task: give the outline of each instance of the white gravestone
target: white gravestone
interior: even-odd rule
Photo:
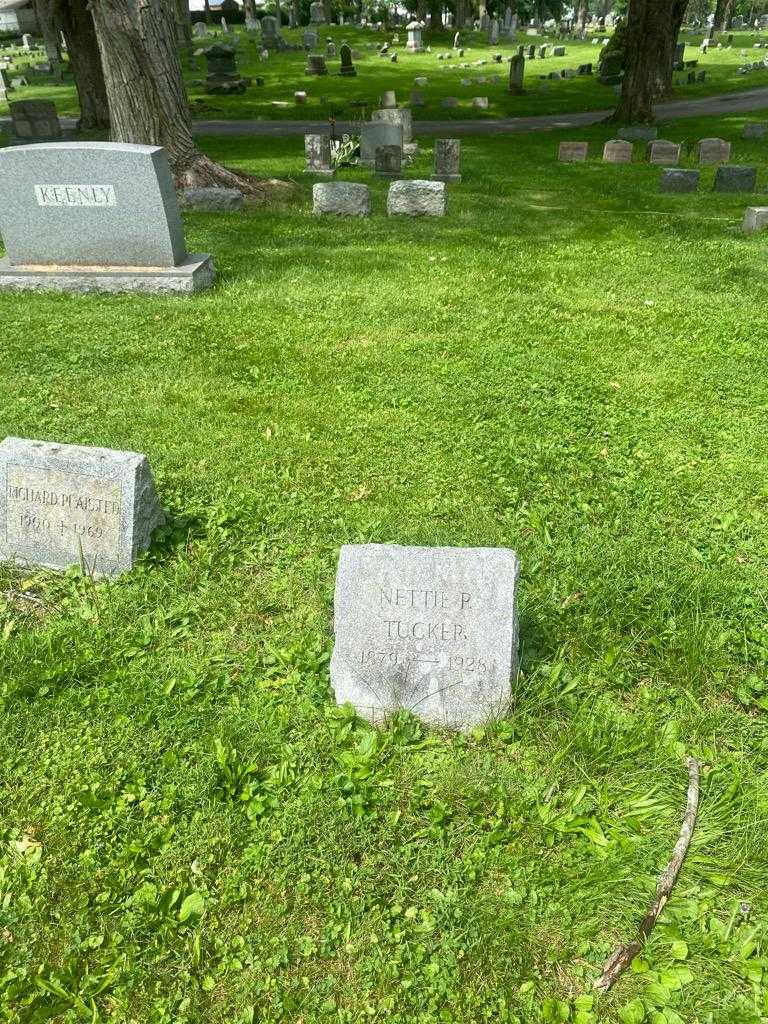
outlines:
[[[138,554],[148,548],[153,530],[164,522],[148,462],[142,454],[13,438],[6,438],[0,445],[0,560],[61,569],[80,564],[89,574],[111,576],[130,570]]]
[[[209,254],[187,255],[181,217],[167,156],[162,148],[130,144],[83,142],[79,143],[49,143],[0,149],[0,229],[8,255],[0,263],[0,289],[36,289],[51,288],[76,292],[95,291],[193,292],[211,286],[216,275]]]
[[[369,544],[343,546],[340,556],[334,603],[335,643],[331,664],[331,680],[338,703],[352,702],[361,716],[378,723],[400,708],[408,709],[425,721],[438,726],[465,729],[503,714],[510,700],[511,678],[517,672],[518,646],[516,594],[520,563],[512,550],[500,548],[436,548]]]

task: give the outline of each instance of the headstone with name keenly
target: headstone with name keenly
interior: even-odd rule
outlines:
[[[116,576],[131,569],[138,555],[148,549],[153,531],[165,522],[146,457],[138,453],[36,441],[8,437],[0,445],[0,560],[24,565],[63,569],[79,565],[91,576]]]
[[[56,108],[53,102],[45,100],[23,100],[9,103],[9,109],[11,114],[12,132],[15,137],[27,141],[50,141],[62,138],[62,132]]]
[[[746,233],[754,233],[768,228],[768,207],[748,207],[745,212],[742,226],[742,230]]]
[[[509,705],[512,679],[518,666],[517,584],[520,563],[512,550],[500,548],[433,548],[369,544],[342,546],[337,576],[334,609],[335,644],[331,663],[331,681],[338,704],[350,702],[360,715],[377,724],[401,708],[409,710],[427,723],[446,728],[469,729],[502,715]]]
[[[563,162],[579,162],[586,161],[588,154],[588,142],[561,142],[558,149],[558,161]]]
[[[359,164],[364,167],[374,167],[376,149],[380,146],[387,145],[397,145],[403,148],[403,131],[402,124],[382,121],[373,121],[365,123],[361,126],[360,143],[360,153]]]
[[[330,182],[313,184],[313,213],[317,215],[362,216],[369,216],[371,212],[371,201],[369,187],[363,184],[348,182]]]
[[[434,171],[432,175],[432,180],[454,183],[461,182],[461,139],[436,139],[434,146]]]
[[[420,22],[413,20],[406,26],[408,35],[406,46],[406,50],[412,53],[423,52],[424,48],[422,40],[422,26]]]
[[[522,47],[520,47],[517,53],[511,57],[509,67],[509,81],[508,90],[511,95],[521,95],[523,91],[525,60]]]
[[[722,165],[717,168],[714,183],[714,191],[719,192],[733,193],[742,192],[755,192],[757,185],[757,168],[753,166]]]
[[[376,176],[380,177],[395,178],[400,176],[402,168],[402,147],[394,145],[386,145],[377,147],[375,154],[374,168]]]
[[[393,182],[389,189],[387,200],[387,215],[424,216],[445,216],[447,202],[447,190],[444,182],[435,180],[402,180]]]
[[[326,134],[306,134],[304,138],[305,142],[305,157],[306,161],[304,173],[329,177],[334,175],[334,170],[331,164],[331,151],[330,136]]]
[[[631,142],[617,139],[606,141],[603,152],[603,161],[609,163],[631,163],[633,156],[633,147]]]
[[[652,164],[667,167],[672,167],[679,163],[681,152],[681,146],[670,141],[657,139],[650,141],[647,145],[646,153],[648,162]]]
[[[668,168],[663,170],[660,181],[660,191],[667,193],[688,193],[695,192],[698,188],[701,173],[695,169]]]
[[[187,255],[180,212],[166,153],[162,148],[130,144],[82,142],[37,144],[0,149],[0,231],[8,254],[0,263],[0,290],[128,291],[158,293],[188,293],[210,287],[216,276],[209,254]]]
[[[357,75],[357,71],[353,64],[352,51],[348,44],[343,44],[340,49],[340,59],[341,63],[340,70],[340,75],[346,77],[353,77]]]
[[[722,163],[726,163],[730,159],[731,153],[731,144],[725,140],[718,138],[705,138],[698,142],[696,148],[696,155],[699,164],[706,165]]]

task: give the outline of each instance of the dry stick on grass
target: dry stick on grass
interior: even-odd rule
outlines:
[[[672,858],[659,877],[655,898],[641,922],[637,939],[619,948],[607,961],[601,975],[595,982],[593,987],[600,992],[605,993],[609,991],[624,971],[640,951],[644,942],[650,934],[673,889],[689,846],[698,813],[700,765],[694,758],[688,758],[689,779],[686,808],[678,840],[674,848]]]

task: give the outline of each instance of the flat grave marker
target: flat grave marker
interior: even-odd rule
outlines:
[[[518,635],[516,597],[519,562],[513,550],[501,548],[409,547],[380,544],[342,546],[337,576],[334,607],[335,643],[331,664],[331,680],[338,703],[351,702],[362,716],[376,723],[403,707],[427,722],[442,727],[468,729],[503,713],[509,703],[512,679],[518,664]]]

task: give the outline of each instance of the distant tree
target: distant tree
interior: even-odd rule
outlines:
[[[61,54],[59,34],[53,17],[52,4],[44,0],[34,0],[33,7],[37,22],[43,37],[46,54],[51,61],[61,61]]]

